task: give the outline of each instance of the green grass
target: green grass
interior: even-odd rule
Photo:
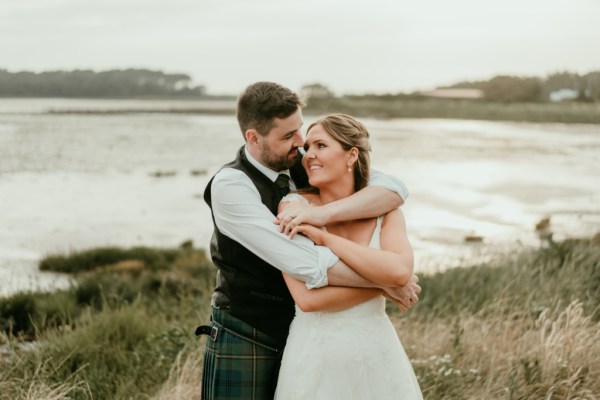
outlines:
[[[569,123],[600,124],[600,102],[566,102],[560,103],[538,102],[494,102],[481,99],[476,100],[464,99],[444,99],[413,95],[362,95],[325,98],[309,98],[304,111],[306,115],[319,115],[329,113],[344,113],[363,118],[430,118],[453,119],[473,119],[477,120]],[[219,114],[235,116],[235,107],[218,109],[195,108],[162,110],[144,109],[98,111],[90,110],[77,110],[55,111],[51,113],[66,114],[80,113],[89,114],[98,114],[133,113],[138,112],[153,113]]]
[[[600,237],[592,239],[571,240],[497,259],[487,265],[471,265],[421,277],[423,292],[419,304],[408,313],[402,314],[390,307],[391,318],[411,359],[426,399],[504,398],[593,399],[600,389]],[[115,262],[122,267],[91,268],[91,272],[77,273],[74,278],[80,283],[71,289],[52,293],[22,293],[0,300],[2,331],[0,335],[0,399],[148,399],[199,398],[202,360],[202,341],[193,335],[194,326],[207,321],[215,269],[201,251],[174,252],[180,254],[169,265],[159,268],[130,268],[117,263],[130,260],[129,255]],[[83,258],[78,254],[63,256],[65,266]],[[106,260],[97,249],[92,258]]]
[[[50,265],[53,271],[89,271],[76,274],[77,284],[69,289],[48,293],[20,293],[0,300],[0,331],[10,335],[34,338],[48,329],[72,324],[88,307],[100,311],[106,307],[116,307],[131,304],[140,297],[148,299],[158,298],[163,302],[177,302],[182,296],[194,296],[198,298],[209,295],[212,288],[206,285],[205,281],[212,281],[214,270],[201,250],[184,249],[149,249],[145,248],[123,249],[106,248],[74,253],[70,255],[51,256],[42,260],[41,265]],[[136,259],[142,261],[138,268],[129,269],[126,263]]]
[[[551,244],[547,247],[499,258],[488,264],[461,267],[421,277],[423,291],[419,304],[405,315],[390,307],[389,313],[410,356],[425,398],[436,399],[492,398],[497,399],[595,399],[594,394],[600,393],[600,292],[600,235],[592,239],[572,240]]]
[[[306,114],[346,113],[358,117],[383,118],[436,118],[534,122],[580,123],[593,124],[600,124],[600,103],[502,103],[479,100],[460,100],[411,97],[410,96],[349,96],[341,98],[322,99],[318,98],[310,99],[305,110]]]
[[[165,269],[178,258],[185,254],[187,250],[183,249],[156,249],[144,247],[137,247],[129,249],[125,249],[116,247],[107,247],[78,252],[67,255],[51,255],[44,258],[40,264],[40,270],[45,271],[64,272],[69,273],[89,271],[95,268],[103,267],[116,264],[120,262],[131,261],[135,260],[143,263],[145,267],[155,270],[161,269]]]
[[[93,268],[93,272],[80,273],[75,276],[79,284],[70,289],[49,293],[21,293],[0,300],[0,308],[3,333],[0,340],[8,350],[7,356],[0,355],[0,399],[31,398],[117,399],[144,398],[159,390],[168,377],[171,366],[183,349],[198,342],[193,333],[195,325],[206,322],[215,269],[201,250],[154,251],[162,262],[164,254],[177,254],[168,265],[159,270],[151,268],[133,269]],[[115,249],[106,249],[107,255],[101,249],[59,257],[69,270],[82,270],[76,264],[82,260],[85,265],[92,265],[89,259],[100,260],[99,264],[104,264],[105,260],[117,261]],[[125,260],[130,260],[131,254],[152,254],[151,249],[122,251]],[[36,338],[35,342],[22,341]]]
[[[414,310],[414,316],[438,317],[455,315],[466,312],[472,314],[491,314],[512,313],[516,307],[536,317],[544,309],[560,304],[565,305],[577,299],[581,301],[586,312],[596,320],[600,320],[600,239],[584,239],[552,243],[546,248],[528,251],[498,259],[484,265],[475,265],[456,268],[420,278],[423,294],[418,306]]]

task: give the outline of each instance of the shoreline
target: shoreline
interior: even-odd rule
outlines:
[[[600,103],[502,103],[479,100],[424,98],[378,98],[370,96],[350,96],[338,98],[311,98],[303,109],[305,115],[316,116],[328,113],[345,113],[361,118],[388,119],[430,119],[546,123],[587,124],[596,125],[600,124]],[[98,103],[87,107],[70,107],[49,105],[43,109],[34,111],[12,110],[1,112],[0,115],[17,115],[21,114],[50,115],[92,115],[101,116],[139,114],[236,115],[236,99],[199,99],[161,98],[156,99],[128,98],[0,98],[0,102],[9,100],[38,101],[50,103],[54,101],[74,103],[79,101]],[[148,104],[164,104],[158,107],[141,106],[142,103]],[[103,107],[101,103],[112,103],[111,107]],[[114,106],[119,103],[123,105]]]

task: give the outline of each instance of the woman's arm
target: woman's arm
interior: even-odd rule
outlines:
[[[308,289],[303,282],[295,279],[284,273],[283,275],[286,283],[295,302],[303,312],[330,311],[338,311],[346,309],[362,303],[380,295],[384,295],[383,291],[379,289],[369,288],[360,288],[338,287],[330,286],[312,289]]]
[[[293,237],[296,233],[301,233],[309,237],[316,244],[328,247],[349,266],[366,279],[384,287],[389,286],[404,286],[411,278],[413,271],[413,252],[407,237],[404,219],[401,210],[397,209],[386,214],[382,227],[381,236],[381,250],[369,248],[309,225],[300,225],[293,230],[289,237]]]
[[[369,288],[377,287],[379,286],[363,277],[338,258],[337,262],[329,266],[327,270],[328,285],[348,287]],[[307,194],[302,195],[296,194],[290,194],[279,203],[279,212],[282,212],[292,205],[297,204],[300,202],[305,203],[307,207],[313,207],[309,205],[309,201],[315,201],[317,197]]]
[[[283,276],[287,286],[295,302],[303,312],[330,311],[340,311],[354,306],[369,300],[379,295],[386,295],[383,290],[375,288],[355,288],[339,286],[329,286],[318,288],[308,289],[305,283],[290,276],[284,273]],[[291,204],[297,204],[297,201],[282,201],[279,205],[279,212],[283,211]],[[344,265],[342,265],[349,273],[356,274],[356,272]]]

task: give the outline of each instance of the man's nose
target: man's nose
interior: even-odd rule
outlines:
[[[294,139],[293,144],[295,147],[303,147],[304,145],[304,141],[300,132],[298,132],[294,135]]]

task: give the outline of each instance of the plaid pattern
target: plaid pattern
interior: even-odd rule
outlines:
[[[285,344],[253,328],[246,323],[232,316],[225,311],[213,308],[211,326],[221,326],[214,341],[209,335],[206,342],[202,384],[202,400],[211,400],[240,399],[253,400],[272,400],[273,398],[280,366],[282,350]],[[264,345],[277,348],[279,352],[273,351],[226,331],[222,326]]]

